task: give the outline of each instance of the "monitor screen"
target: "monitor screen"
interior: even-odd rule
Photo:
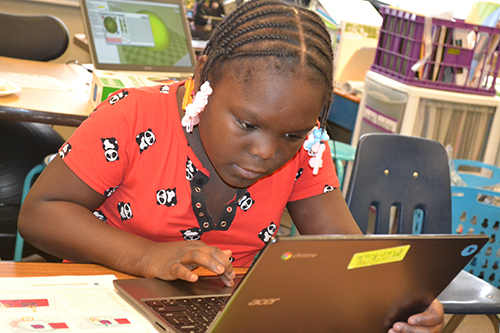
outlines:
[[[195,63],[194,52],[192,48],[190,33],[181,0],[146,1],[110,0],[82,0],[83,13],[94,65],[97,69],[120,70],[167,70],[192,71]]]

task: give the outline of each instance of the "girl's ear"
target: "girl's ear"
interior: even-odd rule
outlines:
[[[204,55],[198,58],[195,68],[194,79],[195,83],[194,90],[195,94],[198,90],[199,92],[200,86],[204,83],[199,81],[201,81],[201,75],[203,68],[207,61],[208,57]]]

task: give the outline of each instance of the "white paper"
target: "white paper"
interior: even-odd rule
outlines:
[[[99,333],[103,332],[157,333],[156,329],[138,312],[117,294],[111,282],[117,278],[112,275],[98,275],[96,276],[68,276],[25,278],[0,278],[0,332],[58,332],[62,333],[73,332]]]
[[[59,90],[71,90],[68,86],[58,79],[52,76],[36,74],[24,73],[4,72],[0,72],[0,78],[14,83],[24,88],[46,89]]]

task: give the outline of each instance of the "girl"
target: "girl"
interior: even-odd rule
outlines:
[[[171,280],[180,279],[194,282],[198,278],[192,269],[202,266],[220,275],[227,285],[233,285],[233,266],[249,266],[255,256],[279,227],[281,216],[286,207],[301,234],[345,234],[360,233],[345,204],[331,158],[321,156],[325,148],[325,136],[321,128],[311,133],[319,120],[320,128],[325,126],[333,89],[333,58],[330,38],[321,20],[309,10],[274,0],[248,1],[229,16],[214,32],[197,64],[193,80],[166,86],[121,90],[101,104],[62,147],[58,157],[43,172],[25,200],[19,220],[19,228],[25,239],[46,252],[77,262],[93,262],[135,275]],[[408,323],[396,323],[391,330],[395,332],[438,332],[444,323],[441,303],[435,301],[426,312],[411,317]]]

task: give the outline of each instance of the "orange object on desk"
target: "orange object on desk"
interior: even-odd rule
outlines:
[[[110,274],[115,275],[118,279],[137,278],[139,277],[124,273],[102,266],[94,264],[61,263],[27,262],[0,261],[0,277],[30,277],[51,276],[74,275],[106,275]],[[203,268],[199,268],[194,271],[200,276],[211,276],[216,275],[212,272]],[[249,268],[235,268],[235,273],[238,275],[245,275]]]

